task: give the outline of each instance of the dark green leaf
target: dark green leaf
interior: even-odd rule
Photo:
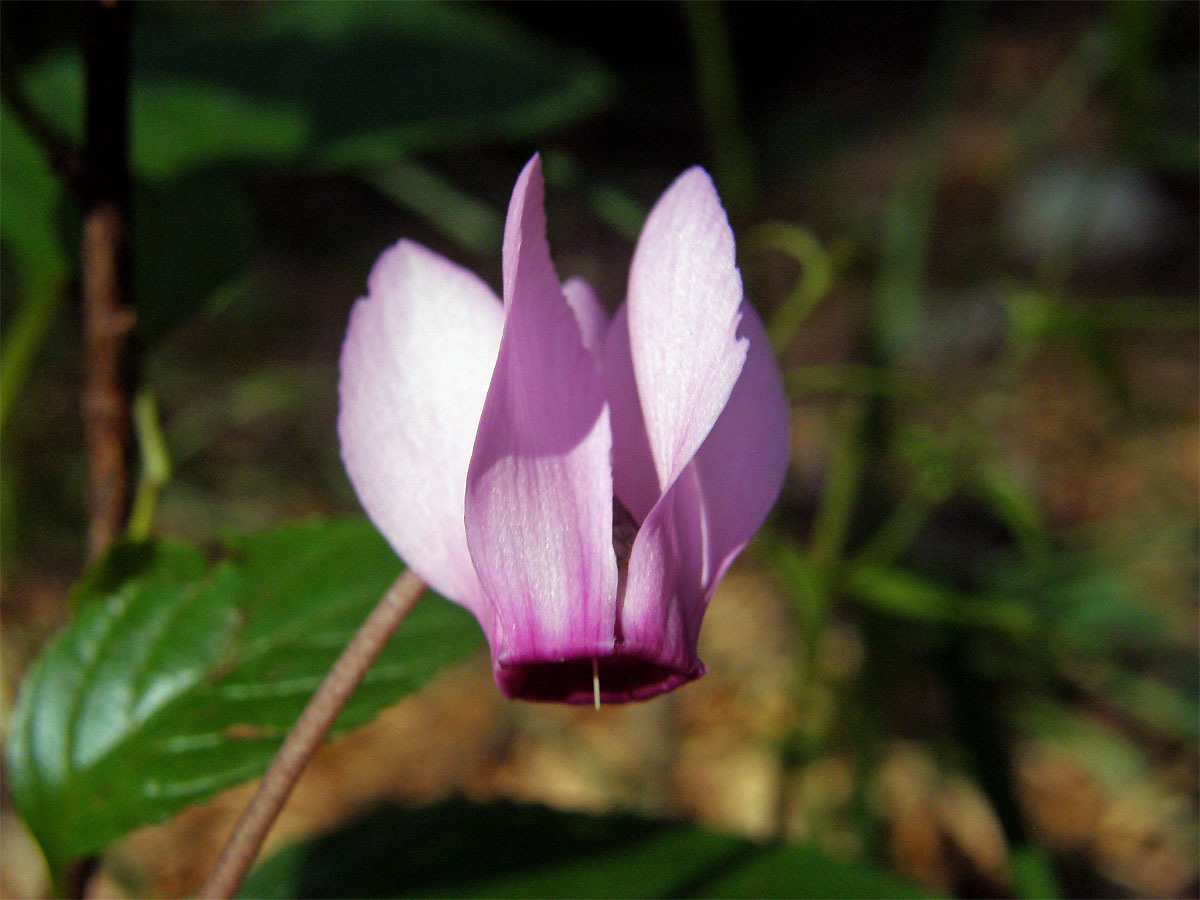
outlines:
[[[0,363],[0,423],[6,420],[36,354],[58,310],[67,279],[67,257],[58,235],[57,220],[63,193],[61,182],[51,170],[35,142],[8,107],[0,106],[0,191],[3,197],[3,214],[0,218],[0,237],[16,284],[4,284],[4,297],[15,315],[6,323]]]
[[[127,583],[184,584],[201,578],[208,566],[204,557],[190,546],[172,541],[124,541],[117,544],[90,568],[73,588],[71,594],[71,606],[77,613],[92,602],[105,599],[121,591]]]
[[[621,815],[600,817],[511,804],[476,806],[458,801],[418,810],[382,809],[340,831],[285,850],[266,860],[243,885],[242,897],[707,897],[922,897],[913,887],[864,864],[836,862],[813,848],[778,844],[764,845],[694,826]]]
[[[76,619],[42,654],[24,681],[11,725],[8,755],[11,793],[53,865],[94,848],[141,821],[135,811],[141,806],[145,786],[129,780],[137,771],[125,772],[125,779],[96,779],[96,772],[125,757],[127,745],[176,701],[197,688],[215,665],[236,622],[227,571],[212,585],[174,578],[152,563],[140,577],[129,579],[104,596],[82,606]]]
[[[80,592],[79,616],[45,650],[23,683],[10,731],[8,753],[11,793],[53,865],[99,849],[130,829],[163,817],[226,786],[261,774],[288,728],[327,670],[401,568],[392,551],[365,520],[351,520],[288,526],[235,541],[231,559],[210,569],[196,551],[175,545],[110,557]],[[441,599],[424,599],[377,661],[335,727],[358,724],[422,684],[442,666],[478,647],[482,635],[471,616]],[[144,566],[115,585],[113,572],[126,572],[145,553]]]
[[[301,159],[334,166],[360,166],[394,162],[401,154],[488,137],[528,136],[595,110],[609,90],[604,72],[477,9],[438,4],[348,3],[269,3],[232,7],[177,5],[141,8],[135,19],[131,108],[131,143],[135,172],[146,179],[165,179],[221,162],[291,163]],[[82,119],[82,74],[77,53],[62,50],[27,70],[23,86],[39,109],[60,128],[78,134]]]
[[[133,195],[133,283],[140,338],[150,345],[192,314],[220,288],[241,273],[249,262],[252,238],[252,213],[247,195],[230,176],[207,171],[167,182],[137,185]]]
[[[56,221],[63,192],[61,182],[50,169],[40,149],[6,104],[0,107],[0,143],[4,147],[0,159],[0,183],[4,196],[4,215],[0,219],[0,235],[33,264],[46,266],[64,263],[64,253],[57,237]]]

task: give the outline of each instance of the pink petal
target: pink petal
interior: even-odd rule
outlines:
[[[438,592],[477,611],[480,589],[469,554],[464,526],[464,486],[478,423],[500,342],[504,310],[495,294],[473,274],[417,244],[402,240],[383,254],[370,272],[368,296],[355,303],[340,359],[340,403],[338,426],[342,455],[349,477],[369,517],[408,565]]]
[[[602,358],[609,322],[607,313],[589,283],[581,277],[573,277],[562,285],[562,291],[581,331],[581,336],[585,346],[597,360]]]
[[[655,204],[640,235],[631,267],[628,300],[628,326],[633,369],[660,491],[667,489],[704,441],[724,407],[745,360],[747,344],[736,336],[743,291],[735,260],[733,235],[711,180],[703,169],[693,168],[680,175]]]
[[[738,335],[749,343],[745,364],[723,411],[692,462],[696,469],[705,512],[707,550],[705,556],[705,580],[713,585],[765,520],[781,491],[789,458],[790,410],[783,387],[780,369],[760,319],[749,303],[743,303]]]
[[[583,342],[580,328],[560,288],[546,244],[540,162],[535,155],[518,179],[508,214],[504,245],[505,323],[498,359],[480,421],[466,484],[466,533],[471,556],[488,599],[491,618],[483,621],[491,643],[498,682],[521,678],[520,666],[610,653],[614,643],[617,576],[612,540],[611,431],[596,363]]]
[[[749,344],[746,362],[726,406],[694,458],[645,517],[631,553],[626,589],[620,604],[621,652],[646,655],[653,651],[656,662],[688,681],[704,672],[695,651],[702,618],[721,576],[760,526],[780,493],[788,458],[789,412],[777,364],[757,313],[744,302],[738,332]],[[629,448],[617,444],[614,460],[614,477],[620,497],[619,461]],[[630,419],[617,413],[629,405],[613,399],[614,434],[620,437],[617,422]],[[618,311],[612,334],[617,339],[622,316]]]
[[[637,534],[631,554],[625,588],[620,604],[621,652],[653,661],[670,675],[657,685],[649,685],[648,697],[705,674],[696,650],[701,621],[711,592],[704,582],[705,521],[694,467],[688,465],[649,513]],[[629,699],[645,699],[641,695]]]
[[[642,523],[662,493],[648,439],[630,350],[627,304],[623,304],[616,312],[605,343],[603,368],[606,396],[609,402],[613,437],[613,477],[615,494],[638,523]]]

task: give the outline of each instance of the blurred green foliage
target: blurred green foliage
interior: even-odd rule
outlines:
[[[277,3],[217,8],[165,3],[140,6],[134,19],[130,104],[135,233],[133,284],[142,340],[151,344],[197,310],[215,291],[245,269],[253,239],[253,214],[239,170],[251,165],[360,173],[397,202],[435,216],[454,236],[485,243],[499,239],[490,220],[471,225],[441,213],[450,190],[435,178],[416,179],[396,171],[409,154],[486,139],[531,137],[601,109],[611,91],[609,74],[599,66],[544,43],[480,9],[433,3]],[[0,396],[0,423],[5,419],[56,309],[67,279],[66,249],[75,239],[59,233],[59,207],[66,193],[8,103],[3,118],[4,243],[14,252],[16,325],[7,330]],[[46,126],[78,146],[83,129],[84,75],[80,48],[59,43],[5,75],[10,92]]]

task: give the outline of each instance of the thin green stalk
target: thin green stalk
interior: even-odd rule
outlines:
[[[548,184],[569,191],[585,194],[591,213],[628,241],[636,242],[648,213],[648,209],[620,188],[610,183],[594,181],[586,177],[578,163],[571,155],[558,151],[548,151],[543,154],[544,175]]]
[[[147,389],[141,389],[135,397],[133,405],[134,428],[140,455],[141,471],[125,536],[133,540],[144,540],[150,536],[159,494],[170,478],[171,468],[169,453],[159,420],[153,393]]]
[[[1009,165],[1015,167],[1025,160],[1040,154],[1060,132],[1082,109],[1114,62],[1113,41],[1107,22],[1085,34],[1073,50],[1052,74],[1045,84],[1020,115],[1012,131],[1009,141]]]
[[[875,347],[884,360],[895,361],[904,357],[911,348],[921,326],[924,302],[924,274],[930,239],[936,188],[951,124],[951,105],[964,75],[966,52],[980,23],[983,3],[951,3],[943,7],[943,16],[934,40],[935,56],[926,75],[924,114],[912,139],[907,160],[897,180],[892,199],[885,213],[880,241],[880,266],[873,319]]]
[[[468,250],[479,253],[490,253],[500,247],[503,227],[503,216],[488,204],[470,195],[441,175],[413,159],[406,159],[385,170],[372,170],[363,173],[363,178],[395,203],[423,217],[442,234]]]
[[[814,524],[811,546],[811,558],[824,577],[826,589],[830,588],[845,551],[853,515],[861,488],[867,455],[863,432],[867,421],[868,405],[858,400],[846,400],[839,412],[834,445],[831,454],[826,484]]]
[[[714,0],[684,0],[682,7],[692,50],[693,68],[712,151],[714,171],[724,201],[735,217],[745,214],[757,202],[758,190],[750,142],[742,123],[742,116],[732,50],[724,7]]]
[[[794,259],[801,267],[800,275],[793,289],[775,310],[767,325],[768,336],[776,353],[782,353],[810,313],[829,294],[834,282],[835,258],[812,232],[798,225],[785,222],[769,222],[755,229],[750,236],[751,245],[758,249],[779,251]]]
[[[866,545],[855,557],[858,563],[884,564],[892,563],[911,546],[935,510],[949,494],[951,485],[947,483],[933,485],[919,483],[900,498],[884,521],[876,530]]]

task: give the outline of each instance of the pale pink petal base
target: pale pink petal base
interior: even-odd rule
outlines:
[[[578,324],[584,345],[598,362],[602,357],[609,323],[607,314],[591,286],[586,280],[580,277],[573,277],[562,285],[562,292]]]
[[[705,541],[699,484],[692,468],[688,467],[655,505],[639,530],[630,559],[627,582],[620,609],[621,645],[628,651],[655,660],[657,664],[674,672],[684,681],[700,677],[705,671],[695,650],[710,587],[703,582]]]

